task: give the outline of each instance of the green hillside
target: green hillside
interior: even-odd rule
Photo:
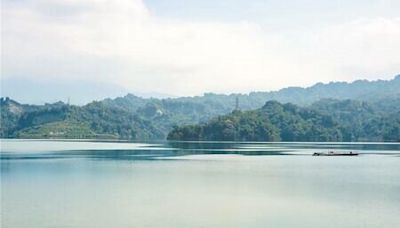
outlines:
[[[400,75],[391,80],[365,81],[356,81],[352,83],[336,82],[325,84],[320,83],[307,88],[301,88],[293,87],[271,92],[254,92],[247,94],[232,94],[228,95],[208,93],[202,96],[159,99],[151,98],[145,99],[131,94],[113,99],[108,98],[100,101],[95,101],[82,106],[71,105],[60,102],[42,105],[31,105],[21,104],[9,98],[1,98],[0,103],[1,110],[0,129],[0,137],[7,138],[47,138],[51,137],[64,138],[113,138],[133,140],[160,139],[165,139],[172,129],[176,133],[177,126],[194,125],[199,126],[205,123],[215,122],[217,118],[232,118],[232,122],[239,121],[242,125],[238,140],[261,140],[260,132],[245,134],[244,131],[264,131],[260,129],[250,130],[251,126],[256,128],[259,120],[267,127],[263,130],[268,130],[268,137],[262,140],[344,140],[348,141],[369,140],[396,140],[396,125],[400,108]],[[270,116],[266,121],[258,111],[245,112],[252,110],[257,110],[270,100],[275,100],[282,103],[292,102],[293,106],[285,105],[283,114],[275,113],[277,117]],[[338,127],[339,133],[327,131],[333,126],[327,126],[305,116],[306,110],[314,112],[315,118],[330,117]],[[319,138],[314,135],[304,136],[312,130],[321,134]],[[235,108],[238,99],[238,108],[243,111],[230,114]],[[294,128],[287,128],[281,124],[287,123]],[[290,107],[296,111],[293,115],[289,111]],[[203,137],[216,138],[220,137],[208,135]],[[233,138],[222,133],[223,137]],[[289,138],[290,133],[295,135]],[[172,138],[181,138],[176,135]]]
[[[233,111],[232,113],[214,118],[205,123],[192,125],[177,126],[168,135],[169,140],[200,141],[400,141],[400,112],[387,113],[383,114],[365,102],[347,100],[343,101],[326,100],[315,103],[311,107],[306,108],[297,106],[289,103],[284,104],[274,101],[269,101],[260,109],[249,111]]]

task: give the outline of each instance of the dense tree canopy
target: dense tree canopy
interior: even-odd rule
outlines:
[[[83,106],[70,105],[60,102],[42,105],[24,105],[7,98],[1,98],[1,119],[0,137],[45,138],[49,137],[72,138],[108,138],[131,139],[165,139],[169,133],[169,139],[194,140],[296,141],[399,141],[400,91],[400,75],[394,79],[387,81],[358,81],[351,83],[334,83],[324,84],[320,83],[308,88],[300,88],[292,87],[273,92],[253,92],[249,94],[240,94],[222,95],[209,93],[202,96],[159,99],[138,97],[131,94],[118,98],[92,102]],[[234,111],[236,98],[238,98],[240,111]]]
[[[281,104],[275,101],[269,101],[260,109],[249,111],[235,111],[230,114],[217,117],[203,124],[175,127],[168,135],[168,140],[184,140],[241,141],[400,141],[400,112],[396,112],[389,114],[383,114],[378,110],[375,111],[368,103],[348,100],[343,101],[331,100],[325,100],[316,103],[307,108],[301,107],[291,104]]]

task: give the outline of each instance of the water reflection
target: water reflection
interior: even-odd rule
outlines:
[[[316,152],[324,152],[332,150],[339,151],[354,151],[363,155],[400,155],[400,144],[364,143],[263,143],[213,142],[179,142],[133,143],[121,142],[115,143],[107,142],[63,141],[59,142],[49,141],[40,141],[39,145],[36,141],[28,140],[26,141],[20,140],[17,144],[13,141],[2,141],[0,157],[2,160],[17,159],[54,159],[77,158],[103,159],[122,160],[149,160],[164,157],[172,157],[190,155],[208,154],[212,155],[225,154],[252,155],[310,155]]]
[[[3,142],[1,150],[1,187],[2,227],[139,227],[333,227],[397,227],[400,210],[400,173],[398,145],[363,144],[267,143],[165,142],[132,144],[124,142],[113,143],[77,142],[65,141],[60,144],[53,142],[19,141],[11,146]],[[313,151],[332,150],[359,150],[364,156],[355,157],[311,157]],[[286,156],[292,154],[299,156]]]

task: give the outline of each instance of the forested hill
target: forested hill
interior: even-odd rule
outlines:
[[[235,110],[232,113],[214,118],[207,122],[200,124],[175,127],[168,135],[168,140],[205,141],[395,141],[400,142],[400,113],[399,108],[387,113],[382,112],[372,105],[365,102],[349,100],[340,101],[336,100],[324,100],[318,102],[307,108],[300,107],[290,103],[284,104],[274,101],[269,101],[261,108],[256,110],[246,111]]]
[[[352,83],[337,82],[326,84],[320,83],[308,88],[288,88],[273,92],[253,92],[249,94],[239,94],[223,95],[208,93],[203,96],[160,99],[145,99],[131,94],[113,99],[107,99],[99,101],[95,101],[83,106],[68,105],[62,102],[42,105],[25,105],[8,98],[1,98],[1,122],[0,137],[7,138],[112,138],[125,139],[165,139],[168,133],[176,126],[204,123],[213,118],[230,113],[235,109],[236,98],[239,100],[239,109],[244,111],[257,109],[261,107],[269,100],[276,100],[283,103],[289,102],[303,107],[312,105],[317,109],[330,115],[336,108],[334,107],[336,100],[350,99],[354,102],[365,101],[373,108],[373,115],[381,116],[392,113],[400,107],[400,75],[391,80],[365,81],[356,81]],[[345,112],[335,114],[335,118],[347,118]]]
[[[215,114],[221,114],[230,112],[235,107],[236,99],[238,97],[240,109],[245,110],[257,109],[261,107],[269,100],[275,100],[282,103],[291,103],[302,106],[306,106],[322,99],[330,98],[339,100],[352,99],[350,100],[373,101],[394,97],[400,97],[400,75],[399,75],[390,80],[380,80],[374,81],[358,80],[351,83],[343,82],[332,82],[327,84],[319,83],[307,88],[297,87],[289,87],[277,91],[265,92],[252,92],[248,94],[230,94],[230,95],[210,93],[206,93],[202,96],[173,98],[161,99],[144,99],[131,94],[113,99],[106,99],[101,101],[108,106],[121,108],[131,111],[135,111],[148,103],[155,104],[160,107],[166,109],[180,107],[182,112],[189,112],[195,109],[203,116],[212,116]],[[206,109],[210,111],[210,115],[207,113],[201,113],[202,109]]]
[[[20,104],[8,98],[1,98],[1,127],[0,136],[8,138],[92,138],[115,139],[140,139],[163,138],[165,133],[154,127],[151,122],[142,118],[136,114],[120,109],[108,107],[101,102],[93,102],[81,107],[69,105],[61,102],[39,106],[25,105]]]

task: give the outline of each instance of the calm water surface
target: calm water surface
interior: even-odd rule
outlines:
[[[142,143],[28,140],[1,140],[1,227],[135,227],[375,227],[400,227],[400,144],[280,143],[170,143],[164,142]],[[356,151],[362,155],[356,157],[312,157],[312,152],[330,151]]]

